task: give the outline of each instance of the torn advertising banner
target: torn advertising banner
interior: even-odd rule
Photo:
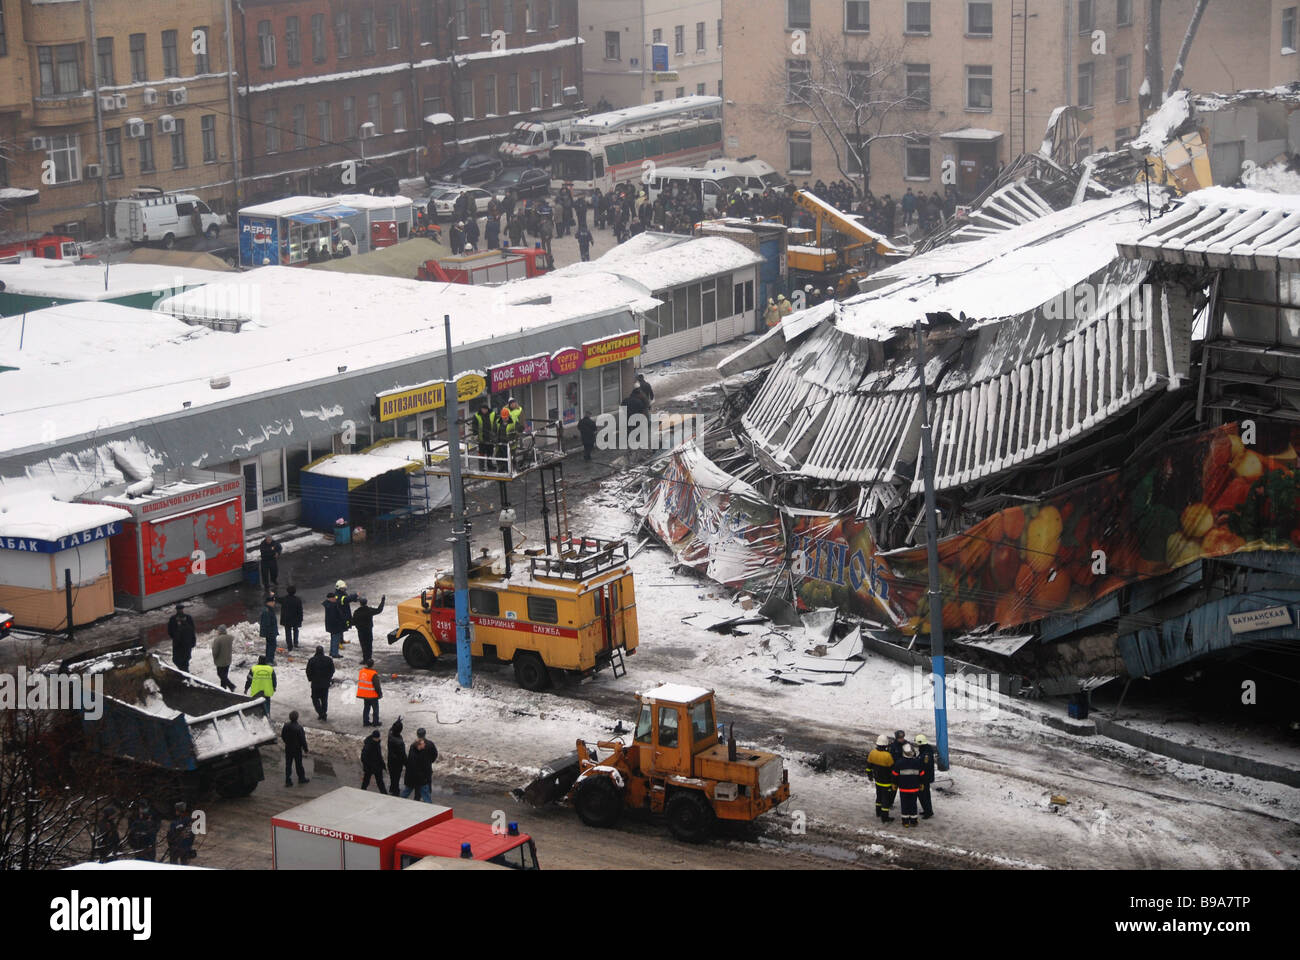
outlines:
[[[1008,508],[939,543],[944,628],[970,629],[994,622],[1003,628],[1029,623],[1049,615],[1079,611],[1127,584],[1164,574],[1200,559],[1256,550],[1300,549],[1300,474],[1296,451],[1300,427],[1257,420],[1243,432],[1236,423],[1167,443],[1131,466],[1042,502]],[[810,607],[829,604],[867,615],[882,609],[900,630],[928,632],[927,559],[924,547],[878,554],[868,530],[852,517],[795,519],[791,545],[805,560],[795,584],[798,598]]]
[[[693,442],[674,451],[642,511],[650,528],[676,556],[679,562],[728,587],[756,592],[769,590],[785,559],[785,539],[781,513],[753,487],[731,476],[707,458]]]

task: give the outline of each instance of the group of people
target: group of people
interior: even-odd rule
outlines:
[[[896,794],[900,798],[901,818],[904,827],[913,828],[918,825],[918,805],[921,820],[933,817],[931,787],[935,777],[935,752],[924,735],[917,735],[915,743],[908,741],[904,730],[896,730],[892,739],[887,734],[880,734],[876,740],[876,746],[867,757],[868,769],[876,788],[876,814],[882,823],[893,821],[891,812]]]
[[[146,801],[141,800],[131,805],[127,813],[125,843],[120,830],[121,814],[116,806],[109,804],[100,811],[91,835],[91,857],[100,863],[120,859],[134,859],[158,862],[158,836],[163,820]],[[170,864],[186,865],[199,855],[194,848],[195,838],[191,815],[185,802],[176,802],[173,808],[173,818],[168,822],[165,837],[165,858]]]
[[[487,402],[481,403],[470,424],[473,441],[477,446],[480,468],[497,472],[506,472],[519,462],[520,440],[529,432],[531,424],[523,415],[522,407],[514,397],[510,397],[505,405],[496,412]]]
[[[412,798],[431,804],[432,768],[438,757],[437,748],[423,727],[417,729],[416,738],[408,748],[404,739],[402,718],[398,717],[389,730],[387,738],[387,757],[385,761],[380,730],[374,730],[363,741],[360,756],[362,771],[361,790],[367,790],[373,779],[380,793]],[[300,785],[311,782],[304,770],[304,756],[310,753],[305,730],[299,721],[298,711],[292,711],[281,729],[280,737],[285,749],[285,787],[292,787],[294,773]],[[385,786],[385,771],[389,776]]]

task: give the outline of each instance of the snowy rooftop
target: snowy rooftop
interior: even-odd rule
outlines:
[[[0,318],[0,366],[23,368],[34,366],[55,367],[73,362],[89,354],[97,354],[103,361],[119,354],[130,356],[145,354],[163,344],[191,339],[203,339],[214,334],[207,328],[190,326],[170,316],[113,303],[90,301],[72,301],[26,314]]]
[[[5,496],[0,501],[0,536],[7,537],[54,541],[110,523],[129,519],[129,514],[122,509],[108,506],[62,502],[38,491]]]
[[[351,787],[340,787],[328,793],[288,809],[275,816],[273,820],[303,824],[368,838],[386,838],[434,820],[452,816],[451,808],[436,805],[411,803],[392,796],[364,791]]]
[[[686,703],[708,695],[711,691],[706,688],[674,683],[666,683],[641,693],[641,697],[647,700],[678,702]]]
[[[740,244],[722,237],[680,238],[678,243],[666,244],[651,233],[643,233],[594,261],[574,264],[559,271],[554,275],[566,277],[595,272],[609,272],[631,279],[651,291],[661,291],[727,272],[751,267],[762,262],[762,258]],[[655,238],[636,244],[642,237]]]
[[[1225,187],[1211,187],[1188,194],[1175,209],[1148,225],[1136,225],[1120,243],[1120,252],[1129,257],[1203,266],[1290,272],[1300,269],[1300,196]]]
[[[226,275],[217,271],[128,263],[113,264],[106,269],[103,263],[28,258],[14,264],[0,265],[0,279],[5,285],[5,293],[75,300],[109,300],[146,293],[155,293],[160,297],[177,290],[207,283]]]

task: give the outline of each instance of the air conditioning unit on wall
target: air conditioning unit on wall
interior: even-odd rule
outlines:
[[[143,91],[143,101],[144,105],[156,105],[158,101],[158,93],[156,89],[152,88],[145,88]]]
[[[162,115],[158,121],[160,132],[169,134],[176,132],[176,121],[174,117],[170,115]]]
[[[180,87],[167,91],[167,104],[173,106],[187,104],[187,91],[185,87]]]
[[[29,146],[32,151],[45,151],[47,148],[47,142],[45,138],[37,136],[31,138]]]
[[[115,95],[109,94],[100,96],[100,106],[102,111],[113,111],[118,109],[118,103]]]
[[[143,138],[145,135],[145,125],[144,121],[138,118],[132,118],[127,125],[127,132],[129,137],[134,139]]]
[[[120,93],[120,92],[113,95],[116,102],[116,109],[125,109],[127,105],[127,97],[125,93]]]
[[[100,164],[92,163],[85,164],[84,173],[85,179],[93,180],[98,179],[102,176],[102,168]]]

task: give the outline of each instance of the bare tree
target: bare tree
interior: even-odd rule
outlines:
[[[820,33],[809,36],[805,52],[792,54],[774,66],[767,87],[775,92],[773,102],[764,105],[762,112],[783,127],[805,125],[825,142],[843,179],[858,186],[858,196],[864,196],[870,185],[870,155],[873,144],[930,136],[931,130],[924,108],[929,104],[929,86],[909,93],[901,48],[884,41],[874,42],[841,34]]]
[[[1169,84],[1165,94],[1166,98],[1173,95],[1179,88],[1185,68],[1186,60],[1189,54],[1202,18],[1209,4],[1209,0],[1198,0],[1178,53],[1171,75]]]

